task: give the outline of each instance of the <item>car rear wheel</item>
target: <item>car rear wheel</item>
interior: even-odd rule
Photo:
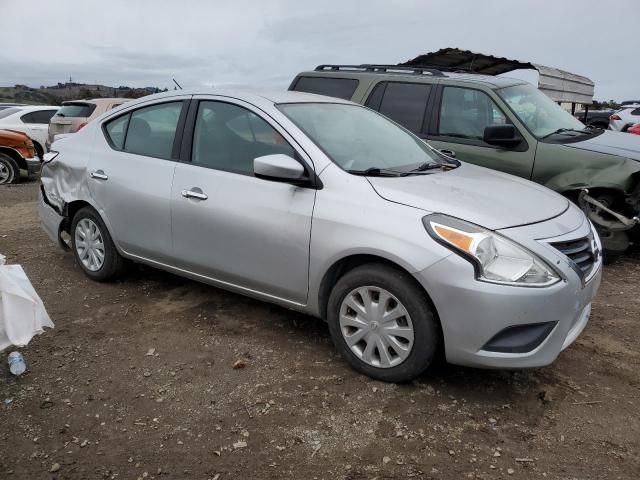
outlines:
[[[398,269],[380,264],[371,264],[355,268],[340,278],[331,292],[328,303],[327,318],[332,338],[337,349],[355,370],[379,380],[393,382],[409,381],[424,372],[432,362],[439,343],[439,328],[435,313],[424,292],[408,274]]]
[[[85,207],[78,211],[73,219],[71,230],[72,251],[78,264],[87,276],[96,281],[108,281],[117,277],[124,269],[125,261],[118,252],[103,221],[97,212],[92,207]]]
[[[9,156],[0,152],[0,185],[5,184],[17,183],[20,179],[20,171],[19,167],[15,161]]]

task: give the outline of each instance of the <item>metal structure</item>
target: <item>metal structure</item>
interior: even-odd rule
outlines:
[[[457,71],[490,75],[497,75],[520,69],[530,69],[535,70],[539,73],[538,87],[541,91],[558,103],[571,103],[571,114],[575,113],[576,105],[585,105],[585,121],[589,106],[593,103],[594,83],[589,78],[566,71],[530,62],[526,62],[453,48],[446,48],[418,56],[399,65],[406,67],[423,68],[433,68],[443,71]]]

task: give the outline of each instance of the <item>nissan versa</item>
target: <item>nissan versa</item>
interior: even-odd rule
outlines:
[[[425,371],[440,348],[454,364],[499,368],[537,367],[549,364],[584,330],[601,276],[600,240],[583,212],[563,197],[535,183],[447,158],[403,128],[375,112],[352,102],[297,92],[253,93],[238,91],[180,92],[145,97],[103,114],[74,135],[55,142],[43,168],[39,207],[43,225],[53,240],[72,250],[80,268],[93,280],[106,281],[121,273],[127,261],[140,262],[326,319],[336,348],[356,370],[383,381],[406,381]]]

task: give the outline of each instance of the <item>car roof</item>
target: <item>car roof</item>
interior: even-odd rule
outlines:
[[[19,106],[11,107],[19,109],[19,113],[27,113],[32,111],[45,110],[57,110],[61,107],[59,106],[45,105],[21,105]],[[18,114],[18,111],[14,112]]]
[[[480,83],[491,88],[501,88],[521,84],[527,84],[523,80],[507,77],[459,72],[443,72],[439,75],[419,74],[410,71],[404,72],[380,72],[337,70],[315,70],[302,72],[298,76],[330,77],[341,78],[351,78],[360,80],[365,78],[369,79],[380,78],[388,81],[391,78],[405,81],[420,82],[424,80],[428,83],[432,80],[440,82],[446,82],[447,80],[465,82],[477,84]]]
[[[132,100],[127,98],[96,98],[92,99],[84,99],[72,100],[63,102],[63,105],[81,103],[92,103],[97,105],[101,105],[114,102],[121,101],[122,103]]]
[[[167,91],[142,97],[125,104],[129,106],[145,103],[151,100],[181,96],[201,96],[205,95],[226,97],[243,100],[256,105],[266,102],[274,104],[291,103],[338,103],[351,104],[352,102],[332,97],[302,92],[270,89],[257,89],[248,87],[244,88],[209,88],[204,87],[200,88]]]

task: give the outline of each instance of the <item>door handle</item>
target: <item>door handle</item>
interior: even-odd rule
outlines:
[[[102,180],[108,180],[108,176],[101,170],[96,170],[98,171],[92,172],[90,173],[90,177],[95,179]]]
[[[183,197],[188,198],[192,198],[200,200],[207,200],[208,196],[204,193],[202,191],[198,191],[194,189],[190,190],[182,190],[181,193]]]
[[[456,157],[456,153],[454,151],[446,149],[441,149],[440,152],[447,156],[454,158]]]

